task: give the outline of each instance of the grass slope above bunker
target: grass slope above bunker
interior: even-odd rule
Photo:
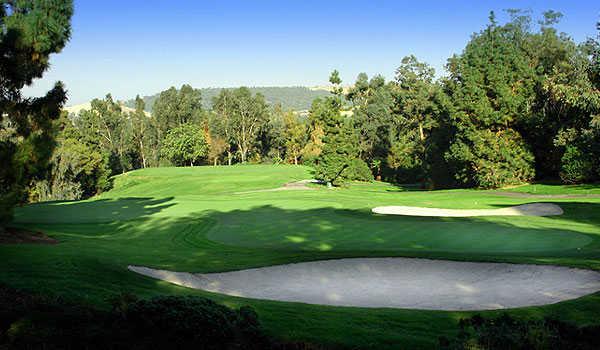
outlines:
[[[113,190],[86,201],[41,203],[17,209],[15,225],[42,231],[61,242],[53,246],[0,245],[0,281],[15,286],[103,304],[108,296],[125,290],[144,296],[164,294],[193,294],[206,296],[232,306],[249,304],[255,307],[268,332],[283,338],[376,348],[392,348],[399,343],[409,347],[434,347],[439,335],[452,335],[456,330],[456,322],[471,313],[389,309],[345,308],[241,299],[187,289],[139,276],[126,270],[127,265],[134,264],[178,271],[217,272],[295,262],[347,257],[409,256],[461,260],[518,262],[568,265],[600,270],[600,198],[542,200],[560,205],[565,215],[553,217],[414,218],[377,216],[370,213],[370,208],[381,205],[403,205],[448,208],[495,208],[534,202],[540,200],[493,195],[494,191],[459,190],[439,191],[413,191],[383,183],[353,184],[346,188],[329,190],[260,192],[235,194],[239,192],[279,187],[288,182],[311,178],[310,169],[303,166],[247,166],[144,169],[118,176]],[[582,324],[595,323],[600,315],[600,296],[596,294],[556,305],[512,310],[515,316],[554,316]]]
[[[575,184],[569,185],[558,183],[540,183],[538,184],[530,184],[512,188],[505,190],[510,192],[525,193],[535,195],[563,195],[586,196],[592,195],[593,196],[600,196],[600,183],[590,184]]]

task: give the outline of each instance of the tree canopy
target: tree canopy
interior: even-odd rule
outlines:
[[[40,78],[49,66],[49,55],[60,52],[70,38],[71,28],[70,22],[73,11],[73,6],[71,0],[55,1],[31,0],[3,2],[0,9],[0,162],[3,166],[0,170],[0,230],[12,216],[12,207],[26,199],[26,189],[34,180],[42,178],[46,174],[47,163],[51,157],[54,144],[52,132],[53,122],[59,118],[61,108],[66,99],[66,90],[60,81],[44,96],[35,98],[24,98],[21,89],[32,84],[33,79]]]
[[[162,154],[170,160],[175,165],[189,165],[194,166],[194,163],[198,164],[199,161],[207,156],[209,147],[204,137],[204,133],[200,127],[191,123],[186,123],[169,130],[163,141],[162,149]]]

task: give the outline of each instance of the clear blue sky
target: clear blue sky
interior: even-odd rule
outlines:
[[[311,1],[292,0],[274,1],[207,1],[187,1],[145,0],[107,1],[75,0],[75,13],[72,20],[73,31],[71,40],[63,51],[51,58],[52,69],[26,93],[30,95],[41,95],[57,80],[62,80],[68,88],[70,97],[68,104],[77,104],[110,92],[119,99],[156,93],[170,86],[188,83],[195,87],[324,85],[331,70],[338,69],[345,83],[351,83],[360,71],[371,75],[379,73],[390,79],[402,57],[411,53],[432,65],[442,75],[446,59],[454,53],[460,53],[472,33],[481,30],[487,24],[489,11],[495,10],[501,22],[506,18],[503,8],[521,8],[531,10],[534,17],[539,17],[545,9],[561,11],[565,16],[558,27],[579,42],[596,35],[595,24],[600,18],[600,1],[480,1]]]

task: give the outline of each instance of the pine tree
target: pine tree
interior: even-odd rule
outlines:
[[[474,36],[460,56],[455,56],[449,60],[450,79],[449,84],[452,88],[452,97],[458,111],[452,116],[457,133],[455,140],[446,155],[446,159],[456,168],[456,179],[464,184],[482,187],[497,187],[524,182],[534,178],[533,156],[520,134],[515,130],[515,126],[524,116],[528,115],[534,100],[535,70],[522,45],[526,37],[527,19],[519,16],[504,26],[498,26],[492,11],[490,18],[490,23],[486,29]]]
[[[344,172],[358,156],[359,151],[357,134],[354,133],[353,126],[349,120],[345,120],[340,111],[342,106],[341,96],[342,91],[339,86],[341,82],[338,71],[334,71],[330,77],[330,81],[334,86],[333,91],[335,96],[315,100],[311,109],[312,118],[319,120],[324,132],[322,149],[315,168],[315,173],[317,178],[327,183],[328,186],[335,185],[339,185],[344,179]]]
[[[32,84],[33,80],[41,77],[48,68],[50,54],[60,52],[68,40],[71,32],[70,21],[73,11],[72,1],[68,0],[59,1],[24,0],[22,1],[3,1],[0,9],[0,165],[0,231],[12,217],[12,210],[15,205],[25,200],[26,188],[34,179],[43,177],[54,146],[53,135],[53,121],[59,118],[61,108],[66,99],[66,92],[62,83],[58,82],[45,96],[37,98],[26,98],[22,96],[22,89]]]

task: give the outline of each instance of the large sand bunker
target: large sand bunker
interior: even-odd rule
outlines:
[[[531,203],[504,208],[494,209],[448,209],[402,206],[388,206],[376,207],[372,209],[372,213],[391,215],[418,216],[437,217],[462,217],[485,216],[543,216],[562,215],[563,211],[558,205],[550,203]]]
[[[222,273],[196,274],[153,269],[137,266],[129,266],[130,270],[141,274],[187,287],[230,295],[250,298],[329,305],[364,307],[386,307],[443,310],[485,310],[549,304],[579,297],[600,290],[600,273],[588,270],[554,266],[496,263],[484,263],[404,258],[355,258],[351,259],[327,260],[275,266]]]

